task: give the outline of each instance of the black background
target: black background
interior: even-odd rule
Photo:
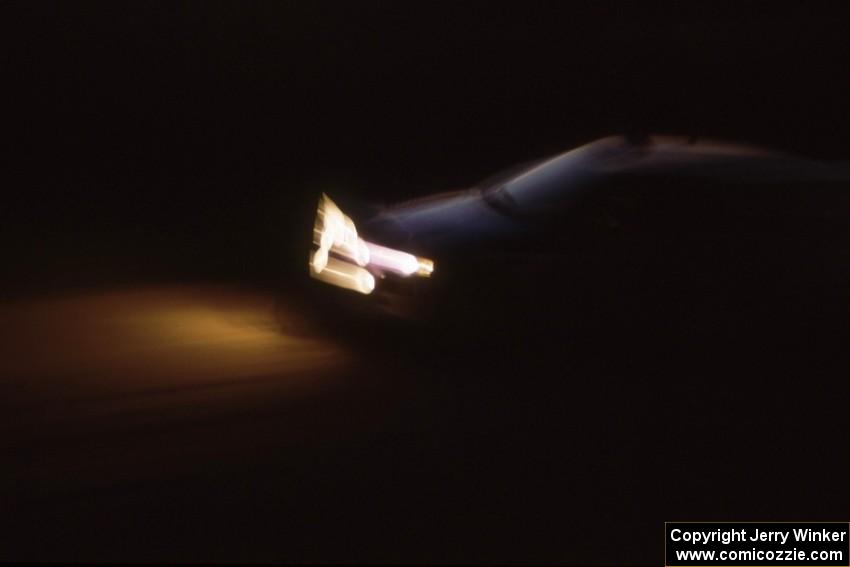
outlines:
[[[785,9],[765,4],[634,6],[630,4],[434,5],[359,4],[283,3],[57,4],[29,3],[4,6],[4,136],[7,142],[3,229],[15,280],[92,277],[104,258],[119,259],[120,271],[154,272],[149,267],[250,277],[278,275],[285,264],[276,245],[297,197],[335,189],[367,201],[387,201],[470,184],[503,168],[609,134],[657,132],[720,137],[823,157],[846,158],[850,144],[847,121],[847,46],[843,6]]]
[[[671,133],[731,139],[823,159],[850,158],[850,55],[846,4],[694,3],[517,3],[513,4],[315,3],[22,3],[2,5],[3,196],[0,217],[6,296],[123,283],[199,280],[275,286],[303,270],[304,250],[290,248],[291,229],[320,191],[364,202],[387,202],[471,184],[503,168],[611,134]],[[474,356],[463,363],[430,352],[432,366],[417,378],[405,378],[414,400],[370,437],[308,443],[287,453],[155,485],[116,485],[102,493],[57,497],[39,484],[37,506],[25,498],[3,512],[18,529],[7,558],[203,559],[313,561],[477,561],[647,563],[661,560],[662,520],[831,519],[847,511],[845,334],[795,335],[780,346],[741,341],[718,357],[712,345],[697,354],[651,349],[637,355],[623,344],[602,345],[552,372],[543,362],[513,357],[493,376],[480,369]],[[310,416],[334,415],[334,407],[307,408]]]

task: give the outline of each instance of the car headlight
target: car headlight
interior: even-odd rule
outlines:
[[[329,284],[367,294],[371,293],[375,288],[375,274],[380,275],[389,272],[404,277],[417,276],[428,277],[434,272],[434,262],[428,259],[366,241],[359,237],[354,223],[324,192],[319,200],[313,232],[313,243],[316,247],[310,254],[310,275],[314,278]]]

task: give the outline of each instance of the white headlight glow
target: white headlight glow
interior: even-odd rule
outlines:
[[[375,287],[375,279],[373,273],[381,274],[389,272],[405,277],[415,275],[429,277],[434,269],[433,261],[366,241],[359,237],[354,222],[342,212],[336,204],[326,195],[322,194],[318,205],[313,232],[313,244],[318,247],[310,255],[310,274],[314,278],[336,286],[366,294],[371,293]]]

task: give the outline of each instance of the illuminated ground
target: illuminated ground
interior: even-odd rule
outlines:
[[[672,518],[782,518],[786,507],[818,509],[820,519],[838,517],[841,500],[829,496],[845,477],[837,447],[807,443],[810,436],[842,426],[847,386],[836,357],[813,350],[764,365],[762,356],[743,361],[665,351],[664,345],[563,345],[548,354],[528,343],[506,353],[480,346],[448,354],[364,330],[351,340],[322,332],[293,297],[231,287],[183,285],[76,292],[7,301],[0,309],[6,329],[2,347],[0,436],[3,560],[158,560],[331,562],[651,562],[658,555],[662,521]],[[817,388],[800,388],[799,377],[817,375]],[[625,527],[610,546],[612,522]],[[802,422],[797,407],[817,407]],[[776,493],[793,482],[796,488],[777,500]],[[811,357],[821,365],[814,374]]]

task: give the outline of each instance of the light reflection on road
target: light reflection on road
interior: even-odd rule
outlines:
[[[162,474],[240,459],[251,451],[276,449],[337,425],[328,413],[328,400],[349,398],[351,357],[345,349],[322,336],[282,298],[239,288],[183,285],[69,293],[0,303],[0,318],[5,328],[0,344],[0,450],[8,465],[0,476],[0,493],[19,492],[23,482],[31,486],[73,486]]]
[[[292,375],[330,368],[342,364],[346,357],[341,349],[311,332],[304,321],[291,321],[288,327],[300,329],[298,335],[282,332],[279,317],[298,318],[297,314],[283,312],[271,296],[235,289],[196,286],[176,286],[93,293],[81,293],[0,305],[0,315],[7,329],[0,364],[3,378],[37,376],[45,384],[71,377],[107,391],[149,390],[158,387],[176,387],[267,375]]]

